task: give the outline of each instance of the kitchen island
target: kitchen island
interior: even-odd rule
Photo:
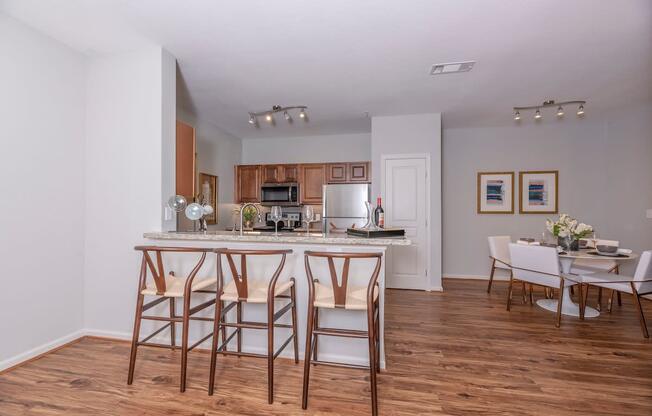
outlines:
[[[333,234],[325,236],[320,233],[279,233],[279,237],[269,233],[247,232],[243,235],[228,231],[210,231],[206,232],[152,232],[144,234],[145,243],[150,245],[213,248],[248,249],[292,249],[293,253],[288,256],[279,281],[292,277],[296,279],[299,349],[302,360],[305,345],[308,291],[308,283],[304,263],[304,251],[346,252],[379,252],[384,255],[378,282],[380,289],[379,303],[380,309],[380,358],[381,368],[385,368],[384,342],[384,312],[385,254],[393,246],[406,246],[412,243],[404,238],[366,238],[352,237],[345,234]],[[367,340],[335,337],[320,337],[319,342],[319,360],[368,365]],[[367,330],[366,312],[335,309],[321,312],[320,325],[326,327]],[[280,258],[262,258],[248,258],[248,271],[250,276],[269,279]],[[366,285],[376,262],[372,260],[351,261],[349,284]],[[262,353],[266,351],[266,334],[262,331],[245,331],[243,338],[243,351]],[[247,304],[243,312],[243,320],[266,322],[265,305]],[[331,281],[327,263],[321,259],[310,259],[314,277],[327,284]],[[190,334],[191,342],[211,330],[212,326],[206,323],[193,323]],[[216,273],[216,255],[208,257],[200,274],[204,276]],[[177,260],[175,267],[187,270],[196,260],[187,256],[187,260]],[[275,331],[275,344],[279,345],[288,336],[283,330]],[[207,295],[195,294],[193,304],[204,300]],[[226,283],[231,279],[227,266],[223,265]],[[287,348],[282,355],[291,358],[291,348]],[[342,264],[335,263],[340,278]],[[235,316],[227,316],[230,322]]]

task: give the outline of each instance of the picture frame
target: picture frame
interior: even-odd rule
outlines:
[[[218,220],[218,186],[219,184],[217,176],[201,172],[199,174],[199,190],[200,194],[199,201],[203,203],[207,203],[213,207],[213,213],[205,217],[207,224],[212,225],[217,224]]]
[[[519,172],[519,213],[524,214],[558,214],[558,170],[550,171],[525,171]]]
[[[514,214],[514,181],[515,173],[513,172],[477,172],[477,214]]]

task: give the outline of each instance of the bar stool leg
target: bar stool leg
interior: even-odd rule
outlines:
[[[380,373],[380,339],[379,335],[380,331],[379,324],[380,316],[377,317],[379,318],[375,318],[375,332],[374,330],[375,335],[376,347],[375,346],[376,358],[376,369],[377,373]],[[376,315],[375,311],[379,309],[379,305],[375,305],[374,318]]]
[[[226,339],[226,328],[225,326],[221,326],[221,332],[223,343]],[[222,310],[226,307],[225,302],[221,302],[221,301],[219,302],[222,309]],[[224,351],[226,351],[228,350],[227,345],[224,346]],[[217,306],[217,301],[216,303],[216,308]],[[220,321],[223,322],[224,322],[224,320]]]
[[[173,349],[175,348],[176,344],[176,326],[174,321],[171,321],[170,331],[171,345]],[[171,296],[170,300],[170,304],[169,306],[170,310],[169,315],[171,319],[175,318],[176,311],[175,304],[175,298]]]
[[[137,352],[141,321],[143,303],[144,301],[144,295],[139,294],[137,300],[135,318],[132,340],[131,350],[130,355],[130,361],[128,375],[128,379],[127,384],[130,385],[133,383],[134,370]]]
[[[368,324],[369,357],[370,378],[370,382],[372,405],[372,416],[377,416],[378,412],[377,405],[377,384],[376,377],[377,373],[376,366],[376,340],[375,333],[374,310],[373,305],[370,305],[367,312]]]
[[[298,349],[297,323],[296,299],[296,290],[294,284],[291,288],[291,301],[293,305],[291,310],[292,316],[292,320],[293,342],[294,352],[295,364],[298,364],[299,360]]]
[[[190,293],[186,293],[184,297],[183,311],[182,328],[181,362],[181,369],[180,392],[185,392],[186,386],[186,376],[187,364],[188,348],[189,326],[190,295]]]
[[[268,368],[268,403],[271,404],[273,403],[274,364],[274,302],[273,298],[268,301]]]
[[[318,359],[318,348],[319,338],[318,334],[314,334],[314,341],[313,356],[313,360],[317,361]],[[314,319],[313,323],[315,328],[319,329],[319,308],[315,308],[314,315]]]
[[[225,327],[221,325],[222,321],[221,316],[223,301],[217,301],[216,303],[212,345],[211,352],[210,371],[208,393],[209,395],[213,395],[214,391],[216,364],[217,349],[219,345],[218,338],[218,334],[220,331],[220,326],[222,330],[222,343],[227,339],[224,336],[224,331]]]
[[[313,330],[314,308],[313,299],[309,299],[307,318],[306,344],[304,354],[304,370],[303,381],[302,404],[302,409],[307,409],[308,398],[309,380],[312,351],[311,353]]]
[[[240,328],[236,328],[237,336],[236,334],[237,344],[237,352],[241,352],[242,350],[242,329]],[[236,320],[239,325],[242,321],[242,302],[238,301],[236,307]]]

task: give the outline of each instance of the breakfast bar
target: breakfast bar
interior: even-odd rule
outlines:
[[[242,235],[227,231],[211,231],[207,232],[148,232],[143,235],[145,244],[170,247],[194,247],[215,249],[250,250],[293,250],[287,257],[278,282],[295,278],[298,326],[299,356],[303,357],[305,344],[308,302],[308,279],[306,273],[304,253],[310,251],[341,253],[381,253],[382,259],[378,280],[379,288],[379,305],[380,367],[385,368],[383,329],[385,270],[385,255],[392,246],[405,246],[411,244],[410,240],[403,238],[364,238],[348,236],[344,234],[324,235],[320,233],[287,233],[276,236],[257,232],[246,232]],[[368,365],[368,354],[365,340],[352,338],[319,337],[319,358],[327,361],[361,365]],[[321,326],[358,330],[367,330],[366,312],[337,309],[331,309],[321,315]],[[349,285],[366,285],[374,269],[375,261],[368,259],[356,259],[351,261],[348,276]],[[252,276],[269,276],[278,264],[278,260],[266,255],[247,264],[248,274]],[[260,331],[245,331],[242,340],[242,350],[257,353],[266,352],[265,334]],[[264,304],[248,304],[242,312],[243,320],[265,322],[267,309]],[[330,283],[329,264],[321,259],[310,259],[313,277],[323,283]],[[189,336],[191,344],[212,330],[212,322],[192,323]],[[198,277],[214,276],[216,272],[216,255],[208,255]],[[166,267],[188,273],[197,260],[189,257]],[[280,330],[274,333],[275,344],[280,345],[289,335]],[[292,357],[292,350],[288,347],[280,356]],[[208,294],[197,294],[198,301],[208,300]],[[342,263],[335,262],[337,273],[341,275]],[[210,339],[201,346],[210,349]],[[225,283],[231,278],[228,272],[225,276]]]

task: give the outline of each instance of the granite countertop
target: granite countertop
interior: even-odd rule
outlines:
[[[278,243],[307,244],[350,245],[393,246],[393,245],[404,246],[411,245],[411,241],[403,237],[383,238],[366,238],[354,237],[343,234],[331,234],[325,237],[322,233],[311,233],[308,237],[303,233],[296,232],[284,233],[279,233],[278,237],[271,233],[266,233],[246,231],[242,237],[238,233],[234,233],[230,231],[209,231],[207,232],[150,232],[144,233],[143,237],[147,239],[160,240],[195,241],[222,241],[245,242]]]

